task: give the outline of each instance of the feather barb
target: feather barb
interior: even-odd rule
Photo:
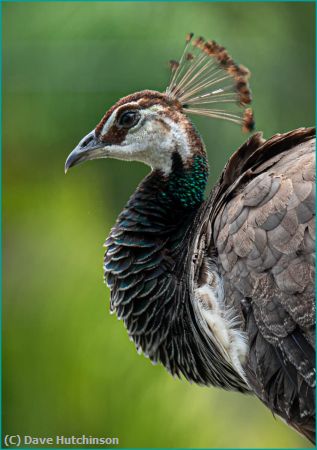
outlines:
[[[213,41],[206,41],[201,37],[193,39],[193,33],[189,33],[186,37],[185,49],[179,61],[170,60],[171,74],[171,80],[165,92],[168,96],[179,101],[187,113],[227,120],[241,125],[243,131],[248,132],[252,131],[254,127],[253,111],[248,106],[252,99],[248,81],[250,77],[250,72],[246,67],[236,64],[225,48]],[[222,109],[218,108],[220,104]]]

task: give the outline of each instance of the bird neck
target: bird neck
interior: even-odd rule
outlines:
[[[165,176],[161,171],[154,171],[144,179],[119,216],[106,242],[108,248],[105,258],[105,276],[111,291],[111,309],[124,323],[139,352],[142,352],[154,362],[160,362],[174,375],[183,374],[187,379],[203,384],[223,385],[213,374],[210,361],[217,360],[215,350],[197,322],[190,297],[189,276],[189,256],[195,219],[201,205],[206,184],[208,171],[207,161],[201,153],[193,157],[191,162],[185,166],[177,156],[173,154],[173,168],[169,176]]]
[[[186,210],[195,209],[199,207],[203,200],[209,173],[207,157],[204,152],[197,153],[184,164],[180,155],[175,151],[172,156],[172,168],[170,173],[167,177],[164,187],[161,194],[162,204],[167,199],[166,206],[175,207]]]

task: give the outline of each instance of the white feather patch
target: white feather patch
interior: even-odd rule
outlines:
[[[207,263],[208,270],[206,277],[206,283],[201,286],[196,288],[195,293],[195,298],[199,313],[200,313],[204,328],[208,330],[208,334],[222,355],[231,365],[244,381],[248,384],[243,367],[248,348],[245,333],[239,329],[237,317],[232,309],[228,309],[224,303],[224,294],[222,281],[218,274],[210,268]]]

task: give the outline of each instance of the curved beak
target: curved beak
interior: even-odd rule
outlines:
[[[86,135],[79,143],[69,155],[65,163],[65,174],[67,173],[68,169],[72,167],[88,160],[96,159],[106,157],[108,152],[107,153],[106,144],[102,142],[96,137],[95,130]]]

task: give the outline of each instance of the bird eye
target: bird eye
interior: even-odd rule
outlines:
[[[120,116],[118,121],[118,125],[123,128],[130,128],[136,125],[138,122],[140,118],[140,115],[138,111],[126,111]]]

